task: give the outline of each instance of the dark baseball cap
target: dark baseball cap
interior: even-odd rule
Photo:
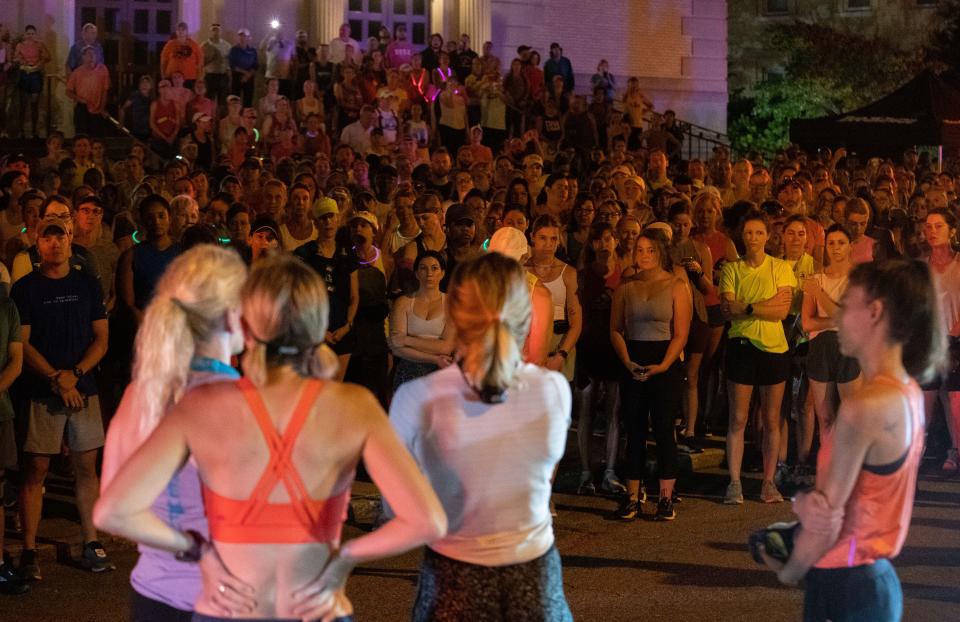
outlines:
[[[449,206],[446,212],[445,219],[445,225],[448,227],[457,223],[462,220],[468,220],[472,223],[475,223],[475,217],[472,211],[466,206],[460,203],[456,203]]]

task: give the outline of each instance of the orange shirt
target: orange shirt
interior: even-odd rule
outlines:
[[[189,38],[183,43],[175,38],[165,44],[161,53],[161,65],[163,77],[170,78],[174,72],[181,72],[186,80],[195,80],[199,77],[203,64],[203,52],[197,43]]]
[[[103,63],[91,68],[84,64],[77,67],[70,75],[67,82],[67,93],[74,93],[79,101],[86,104],[87,110],[92,114],[100,114],[104,109],[110,84],[109,72]]]
[[[869,564],[881,559],[892,559],[899,554],[906,538],[912,514],[918,471],[924,445],[923,394],[914,380],[905,385],[893,379],[881,376],[875,379],[900,389],[909,403],[912,439],[902,464],[891,473],[882,474],[863,468],[846,503],[842,528],[837,542],[815,565],[819,568],[841,568]],[[825,474],[832,448],[832,437],[820,451],[826,457],[818,459],[818,472]]]

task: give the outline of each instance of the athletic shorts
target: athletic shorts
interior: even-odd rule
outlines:
[[[18,88],[27,94],[36,95],[41,94],[44,80],[44,73],[40,71],[29,72],[21,71],[19,77]]]
[[[737,384],[755,386],[765,386],[774,385],[785,382],[790,376],[790,357],[788,353],[772,353],[763,351],[754,346],[749,339],[737,337],[728,339],[724,369],[727,381]]]
[[[849,383],[861,375],[859,365],[856,359],[842,355],[840,351],[837,331],[823,331],[809,342],[809,349],[806,359],[807,371],[809,379],[819,382]]]
[[[712,329],[709,324],[701,320],[694,314],[692,319],[686,344],[684,350],[686,354],[701,353],[706,352],[711,337]]]
[[[4,421],[0,421],[0,471],[6,470],[18,464],[15,434],[14,420],[12,418]]]
[[[903,596],[900,582],[893,566],[887,559],[881,559],[873,563],[847,568],[833,568],[829,569],[813,568],[806,574],[803,620],[807,622],[858,622],[862,621],[879,622],[900,622],[903,612]]]
[[[24,452],[38,454],[59,454],[64,443],[71,451],[82,452],[100,448],[104,445],[104,431],[98,395],[85,396],[85,406],[79,409],[67,408],[59,397],[49,398],[30,402],[26,440],[24,444]]]
[[[561,559],[556,547],[552,547],[540,557],[527,562],[500,566],[483,566],[455,560],[426,547],[419,575],[417,594],[412,617],[413,622],[459,622],[496,620],[534,622],[572,622],[573,618],[564,595]]]

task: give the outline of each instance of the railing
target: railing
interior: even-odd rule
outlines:
[[[678,120],[677,125],[681,128],[684,137],[681,155],[687,160],[695,159],[706,160],[710,158],[716,148],[721,147],[729,149],[730,143],[727,135],[689,122]]]

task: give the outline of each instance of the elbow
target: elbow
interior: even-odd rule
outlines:
[[[93,521],[96,528],[113,534],[121,534],[122,525],[126,522],[116,509],[109,494],[100,497],[96,503],[93,512]]]

